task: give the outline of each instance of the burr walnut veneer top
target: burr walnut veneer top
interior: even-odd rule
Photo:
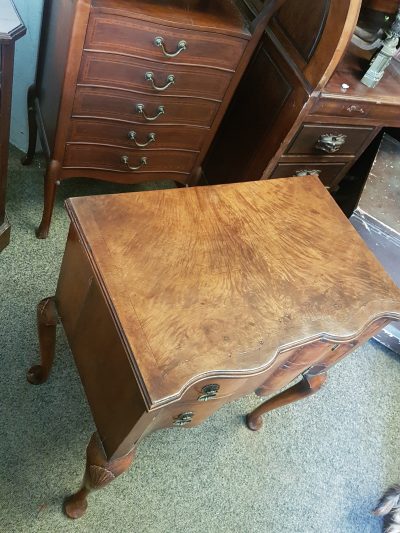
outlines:
[[[237,376],[256,374],[267,368],[282,350],[319,338],[338,340],[353,339],[374,319],[382,315],[400,318],[400,292],[371,253],[315,175],[238,184],[153,191],[72,199],[67,201],[67,208],[85,248],[132,364],[149,404],[155,406],[179,397],[192,384],[208,375]]]

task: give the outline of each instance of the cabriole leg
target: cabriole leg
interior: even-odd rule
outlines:
[[[27,379],[32,384],[40,384],[46,381],[50,372],[54,358],[56,335],[56,327],[58,323],[58,316],[54,296],[43,300],[38,304],[37,311],[37,324],[40,349],[41,364],[33,366],[27,373]]]
[[[308,372],[304,373],[301,381],[290,388],[280,393],[268,400],[258,407],[251,413],[246,416],[246,424],[249,429],[253,431],[258,431],[262,426],[262,415],[272,410],[299,400],[309,396],[317,392],[325,383],[327,379],[327,374],[323,371],[319,371],[315,375],[311,368]]]
[[[64,512],[69,518],[76,519],[84,515],[88,505],[87,500],[88,494],[94,490],[103,488],[124,472],[128,470],[134,458],[135,450],[122,457],[113,459],[108,461],[100,438],[96,431],[92,436],[87,448],[87,456],[85,472],[81,488],[74,494],[66,499],[64,503]]]

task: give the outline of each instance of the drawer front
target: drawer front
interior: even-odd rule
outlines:
[[[313,106],[311,113],[319,115],[345,117],[355,119],[364,119],[381,124],[392,125],[398,127],[400,122],[398,110],[398,106],[384,103],[365,102],[361,101],[354,102],[348,101],[338,98],[325,98],[321,97]]]
[[[177,149],[199,151],[207,133],[207,129],[185,126],[159,126],[148,124],[123,123],[104,120],[77,118],[73,118],[70,122],[69,142],[88,143],[96,143],[112,145],[116,145],[128,148],[134,148],[138,145],[147,145],[145,146],[139,146],[144,149],[150,148]]]
[[[373,127],[351,127],[325,124],[327,125],[304,124],[300,129],[297,135],[286,153],[292,155],[318,155],[322,156],[337,155],[356,155],[373,131]]]
[[[244,384],[247,380],[242,378],[208,378],[210,379],[203,380],[193,385],[182,397],[181,401],[189,402],[211,403],[222,398],[233,395],[237,391],[242,388]]]
[[[208,100],[199,100],[176,98],[162,98],[158,96],[150,96],[109,89],[105,89],[90,87],[78,87],[75,96],[73,112],[73,116],[108,118],[144,124],[168,124],[191,125],[209,127],[212,123],[218,108],[219,104]],[[142,112],[139,112],[139,106],[142,106]]]
[[[335,163],[307,162],[295,163],[288,163],[284,162],[278,164],[271,176],[271,178],[278,178],[295,176],[307,172],[310,174],[318,174],[320,179],[325,186],[329,188],[338,183],[344,172],[345,167],[349,164],[345,162]]]
[[[333,344],[322,341],[315,341],[315,342],[281,353],[270,369],[265,372],[262,377],[263,381],[256,391],[257,395],[265,395],[278,390],[290,383],[310,367],[317,365],[325,356],[325,354],[329,353]]]
[[[226,403],[231,400],[230,396],[226,398],[205,403],[193,402],[187,402],[179,401],[165,407],[161,411],[156,420],[155,429],[170,427],[180,429],[195,427],[217,411]]]
[[[63,168],[87,168],[129,173],[133,172],[173,172],[188,173],[192,170],[198,154],[195,152],[184,151],[152,150],[129,149],[102,145],[78,144],[70,144],[66,146]],[[146,156],[147,164],[141,164],[141,159]],[[122,157],[127,157],[127,163],[123,162]],[[137,170],[130,170],[133,168]]]
[[[179,96],[205,98],[221,101],[225,93],[232,76],[230,72],[199,67],[193,67],[178,65],[171,65],[105,53],[85,52],[82,59],[79,80],[81,84],[97,85],[116,88],[120,88],[162,96]]]
[[[169,27],[135,19],[129,19],[116,15],[107,15],[97,14],[91,16],[84,48],[129,54],[139,57],[171,63],[198,65],[230,70],[234,71],[246,45],[245,40],[214,33],[200,32]],[[161,37],[163,46],[157,45],[154,40]],[[163,52],[163,47],[166,53],[171,55],[178,54],[171,58]],[[182,42],[186,43],[183,47]]]

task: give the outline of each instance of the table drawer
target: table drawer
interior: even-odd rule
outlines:
[[[135,94],[124,91],[91,87],[78,87],[75,96],[73,111],[73,116],[107,118],[140,123],[193,125],[207,127],[211,125],[218,109],[219,103],[208,100],[200,100],[176,98],[172,97],[164,98],[149,95]],[[139,112],[139,105],[143,105],[143,113]]]
[[[367,119],[373,122],[377,122],[381,125],[393,125],[397,127],[399,123],[398,112],[398,106],[390,103],[365,101],[358,100],[353,102],[340,98],[322,97],[315,102],[310,114],[317,115],[345,117],[355,119]]]
[[[93,85],[125,89],[158,95],[194,97],[211,99],[221,101],[225,93],[232,76],[231,72],[200,67],[191,67],[183,65],[172,65],[112,54],[97,52],[85,52],[82,59],[79,77],[79,83]]]
[[[120,147],[134,148],[136,143],[143,144],[148,144],[145,148],[193,150],[198,151],[200,150],[207,132],[204,128],[185,126],[176,126],[144,124],[117,122],[106,120],[78,118],[73,118],[70,122],[69,142],[88,143],[96,143],[122,146]]]
[[[78,144],[69,144],[66,148],[63,166],[65,168],[87,168],[129,173],[133,172],[176,172],[189,173],[192,169],[198,154],[196,152],[168,150],[151,150],[129,149],[117,147],[112,147],[104,145]],[[126,156],[128,159],[126,165],[121,159]],[[146,157],[147,165],[141,162],[143,157]],[[130,170],[127,165],[131,167],[137,170]]]
[[[371,135],[374,129],[371,127],[351,127],[326,124],[322,125],[312,124],[304,124],[289,147],[286,153],[292,155],[327,155],[356,155],[363,145]]]
[[[349,164],[346,162],[328,163],[314,162],[309,162],[293,163],[283,162],[278,164],[271,176],[271,178],[278,178],[295,176],[310,174],[317,174],[324,185],[329,188],[337,184],[344,173],[345,167]]]
[[[246,40],[227,36],[220,34],[194,31],[169,27],[140,20],[130,19],[117,15],[106,15],[99,14],[91,16],[89,23],[86,39],[85,48],[130,54],[139,57],[171,63],[198,65],[230,70],[234,71],[246,45]],[[160,37],[163,41],[163,45],[167,53],[173,54],[182,49],[175,57],[169,57],[164,54],[162,47],[155,44],[155,39]],[[187,46],[183,49],[179,45],[183,40]]]

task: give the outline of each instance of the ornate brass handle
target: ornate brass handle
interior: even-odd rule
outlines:
[[[148,145],[156,140],[156,136],[155,133],[149,133],[147,137],[147,142],[143,143],[139,143],[136,139],[136,132],[132,130],[128,134],[128,138],[133,141],[136,146],[140,148],[147,147]]]
[[[154,73],[152,72],[146,72],[145,75],[145,80],[150,81],[153,88],[158,91],[164,91],[173,84],[175,83],[175,77],[172,73],[167,76],[167,82],[164,86],[160,87],[156,85],[155,86],[154,77]]]
[[[204,386],[201,391],[203,393],[198,397],[198,401],[208,401],[212,399],[215,399],[220,388],[221,387],[217,384],[211,384]]]
[[[193,412],[185,412],[180,414],[175,418],[174,419],[174,423],[172,423],[176,426],[182,426],[188,424],[192,421],[194,414]]]
[[[337,134],[327,133],[321,135],[317,141],[315,148],[322,151],[329,153],[334,153],[340,150],[341,147],[345,144],[347,136],[343,134]]]
[[[299,177],[303,176],[314,175],[320,175],[322,171],[320,170],[313,169],[311,170],[307,169],[303,169],[295,172],[295,176],[299,176]]]
[[[139,114],[143,115],[144,119],[148,121],[153,121],[157,119],[161,115],[165,114],[165,109],[163,105],[160,105],[157,109],[157,113],[155,116],[151,117],[145,114],[144,104],[137,104],[136,109]]]
[[[147,158],[145,157],[141,157],[140,162],[141,163],[137,166],[130,166],[129,163],[129,157],[125,155],[126,156],[122,156],[121,159],[122,162],[129,170],[134,171],[141,169],[142,167],[147,165]]]
[[[154,39],[154,43],[156,46],[161,48],[163,53],[166,57],[172,58],[177,56],[183,51],[187,49],[187,42],[184,40],[179,41],[177,46],[177,50],[175,52],[171,53],[166,51],[164,44],[164,39],[159,36]]]

